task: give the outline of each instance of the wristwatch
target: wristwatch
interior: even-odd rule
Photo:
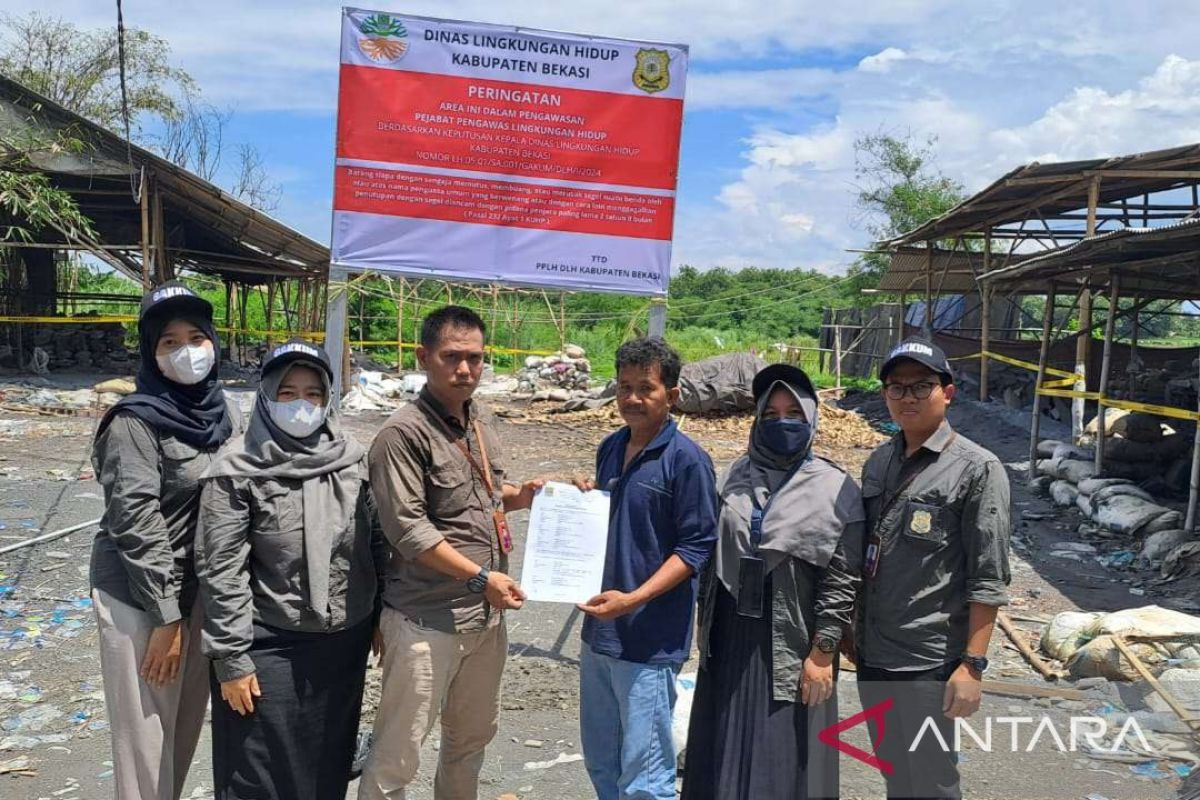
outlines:
[[[467,580],[466,584],[469,591],[479,594],[483,593],[486,588],[490,572],[487,568],[481,567],[479,572],[471,578]]]
[[[984,656],[973,656],[967,653],[963,653],[959,661],[982,675],[987,669],[990,661]]]
[[[839,643],[839,639],[828,634],[817,634],[813,641],[813,646],[819,651],[826,654],[832,654],[838,649]]]

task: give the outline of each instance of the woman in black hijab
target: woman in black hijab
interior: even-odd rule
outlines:
[[[138,324],[141,359],[135,393],[124,398],[100,421],[93,448],[93,465],[105,497],[105,511],[93,546],[90,579],[100,635],[102,673],[112,735],[114,786],[116,800],[178,800],[204,720],[207,697],[207,663],[200,653],[201,617],[193,559],[193,545],[200,498],[199,477],[208,469],[222,443],[241,428],[240,414],[228,403],[218,378],[219,349],[211,305],[182,284],[169,282],[145,295]]]
[[[864,515],[859,488],[839,467],[811,453],[819,423],[819,404],[815,389],[803,370],[778,363],[758,372],[751,387],[757,408],[747,454],[733,463],[719,486],[718,543],[701,587],[698,642],[701,665],[691,713],[682,800],[801,800],[838,796],[837,751],[817,742],[814,732],[836,722],[835,661],[842,632],[850,623],[859,570]]]

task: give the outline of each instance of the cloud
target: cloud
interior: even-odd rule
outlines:
[[[894,64],[905,60],[910,57],[904,50],[893,47],[888,47],[881,51],[862,59],[858,65],[858,69],[865,72],[885,73],[890,71]]]
[[[686,107],[689,111],[748,109],[780,109],[802,100],[828,94],[836,87],[838,80],[837,74],[831,70],[798,68],[794,69],[734,70],[716,72],[688,72]]]

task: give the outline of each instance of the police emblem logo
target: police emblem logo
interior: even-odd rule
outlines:
[[[911,531],[919,535],[926,535],[930,533],[932,529],[932,516],[930,512],[925,510],[915,510],[912,515],[910,526]]]
[[[670,84],[669,61],[669,54],[664,50],[642,48],[636,53],[636,63],[632,76],[632,80],[635,86],[643,91],[652,94],[666,90]]]

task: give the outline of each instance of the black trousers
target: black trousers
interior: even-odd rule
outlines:
[[[335,633],[301,633],[255,625],[255,640],[251,652],[262,697],[255,700],[255,712],[244,717],[233,711],[220,694],[220,682],[210,673],[212,691],[213,767],[216,800],[325,800],[345,798],[355,746],[373,623],[369,616],[365,622]]]
[[[880,731],[876,719],[870,720],[869,731],[877,756],[891,765],[891,773],[883,772],[887,785],[887,795],[890,800],[961,800],[961,792],[954,741],[954,721],[945,717],[943,707],[946,682],[958,666],[956,661],[924,671],[888,671],[859,664],[857,676],[860,697],[864,710],[890,702],[892,707],[882,716],[884,730]],[[920,741],[914,751],[909,750],[919,737]]]

